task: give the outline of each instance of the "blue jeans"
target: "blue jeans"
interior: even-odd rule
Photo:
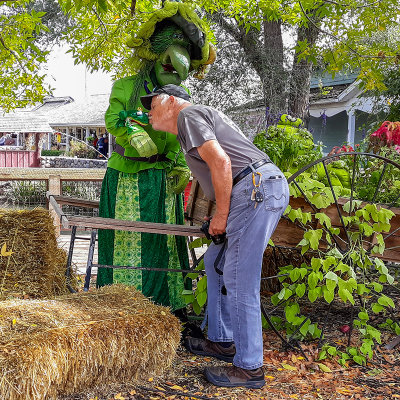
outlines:
[[[260,301],[260,288],[262,261],[264,251],[289,201],[289,195],[288,184],[281,171],[273,164],[265,164],[256,170],[262,174],[262,181],[260,189],[264,196],[264,201],[260,203],[254,208],[255,202],[251,200],[251,193],[253,189],[252,174],[248,175],[233,187],[229,214],[226,228],[227,240],[223,254],[217,267],[224,272],[220,276],[215,270],[214,263],[223,245],[211,244],[204,257],[208,288],[207,308],[208,312],[208,337],[211,341],[220,342],[227,342],[234,341],[236,346],[236,353],[233,364],[244,369],[254,369],[263,366],[263,346]],[[269,176],[282,175],[282,179],[269,179]],[[224,284],[228,295],[222,295],[221,289]]]

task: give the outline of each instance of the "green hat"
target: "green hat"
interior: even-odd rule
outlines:
[[[135,50],[135,54],[138,58],[151,61],[157,60],[159,56],[152,48],[151,38],[155,32],[169,21],[180,27],[191,43],[191,50],[190,54],[191,60],[191,70],[197,70],[196,77],[200,78],[204,77],[207,66],[215,61],[216,57],[216,53],[214,47],[209,41],[209,34],[205,24],[196,13],[193,6],[185,3],[166,1],[162,8],[153,12],[148,20],[140,28],[136,36],[132,37],[127,41],[127,45]]]

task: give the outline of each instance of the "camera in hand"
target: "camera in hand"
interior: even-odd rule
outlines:
[[[224,243],[226,236],[226,232],[222,233],[224,234],[215,235],[213,236],[209,234],[209,228],[211,219],[207,221],[205,221],[202,225],[201,230],[205,235],[207,239],[212,240],[214,244],[218,245]]]

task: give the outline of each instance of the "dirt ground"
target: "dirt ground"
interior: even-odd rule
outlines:
[[[60,400],[150,400],[216,399],[243,400],[252,399],[285,400],[296,399],[300,400],[317,399],[323,400],[340,399],[377,400],[400,399],[400,344],[391,351],[385,350],[383,345],[388,342],[389,336],[385,337],[382,346],[377,348],[373,362],[364,367],[352,364],[345,368],[332,361],[317,361],[316,357],[318,352],[316,344],[302,345],[307,361],[300,352],[288,352],[283,350],[279,339],[273,332],[267,331],[264,334],[264,369],[266,384],[261,390],[249,390],[238,388],[218,388],[208,383],[203,376],[203,370],[205,366],[224,364],[224,362],[205,357],[196,356],[187,352],[183,347],[179,348],[174,365],[161,376],[147,377],[140,381],[134,381],[124,385],[110,385],[96,388],[89,392],[81,393],[66,397],[60,397]],[[338,330],[336,337],[337,343],[345,342],[347,337]]]

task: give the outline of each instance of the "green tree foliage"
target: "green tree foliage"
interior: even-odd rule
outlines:
[[[275,112],[289,111],[301,117],[307,114],[309,85],[312,69],[317,66],[334,74],[343,69],[360,70],[359,77],[365,90],[386,89],[384,78],[388,65],[396,66],[400,59],[400,43],[397,35],[393,40],[382,41],[375,39],[396,25],[400,14],[397,0],[360,0],[353,2],[346,0],[260,0],[251,2],[247,0],[183,0],[206,11],[208,17],[236,42],[245,61],[238,64],[250,69],[250,79],[260,83],[254,93],[263,97],[263,104]],[[128,61],[132,51],[124,45],[130,33],[135,32],[152,11],[162,6],[162,1],[136,0],[57,0],[66,17],[61,17],[53,0],[19,0],[15,1],[0,1],[0,55],[3,67],[1,74],[1,99],[3,108],[8,109],[40,99],[47,91],[43,86],[43,75],[37,72],[47,56],[39,44],[58,38],[68,28],[63,37],[68,44],[76,63],[84,63],[90,71],[102,70],[113,73],[117,78],[133,72]],[[284,32],[294,40],[290,46],[285,45]],[[227,86],[223,79],[215,92],[226,90]],[[225,39],[222,35],[217,47],[224,49]],[[221,65],[221,71],[229,71],[233,64]],[[247,85],[247,77],[242,84]]]
[[[371,39],[376,33],[382,32],[397,24],[399,13],[398,0],[361,0],[354,2],[346,0],[280,0],[262,0],[250,2],[246,0],[194,0],[189,2],[205,10],[213,23],[217,24],[238,43],[261,86],[265,104],[274,112],[282,112],[288,110],[301,117],[306,114],[309,100],[308,93],[312,67],[319,66],[334,74],[343,69],[360,70],[359,77],[365,89],[384,89],[383,70],[385,65],[398,63],[400,56],[400,42],[383,44]],[[130,31],[135,31],[152,10],[161,8],[161,1],[154,2],[143,0],[132,1],[122,0],[59,0],[64,11],[70,13],[77,23],[68,33],[67,38],[71,45],[71,51],[76,61],[86,63],[92,71],[100,69],[113,72],[117,76],[126,75],[130,70],[127,61],[130,51],[123,44]],[[293,45],[289,48],[284,44],[283,35],[286,31],[293,39]],[[219,42],[218,47],[223,48],[224,42]],[[132,5],[137,6],[132,13]]]
[[[60,5],[65,13],[69,13],[76,23],[67,32],[64,38],[69,44],[71,53],[76,63],[84,63],[91,72],[100,70],[113,73],[115,77],[122,77],[132,73],[129,63],[129,57],[132,51],[125,44],[131,33],[136,31],[139,27],[148,17],[151,12],[161,7],[161,2],[144,0],[138,1],[134,11],[132,10],[133,2],[125,0],[112,1],[108,0],[59,0]]]
[[[28,9],[31,2],[28,0],[0,1],[0,59],[1,63],[0,76],[0,107],[5,111],[18,107],[23,107],[41,100],[50,90],[44,83],[45,74],[40,72],[40,67],[46,60],[47,53],[40,45],[40,36],[49,30],[42,22],[45,13],[36,11],[33,6]]]
[[[334,1],[324,0],[274,1],[268,0],[253,2],[238,0],[233,2],[204,0],[200,3],[208,12],[219,16],[219,22],[241,45],[258,74],[263,85],[265,103],[272,111],[284,111],[283,104],[287,105],[292,112],[300,117],[304,116],[308,105],[308,95],[311,72],[313,67],[320,66],[333,74],[344,69],[360,70],[359,76],[365,89],[369,90],[373,88],[384,89],[382,72],[385,65],[397,63],[400,57],[400,44],[398,39],[391,43],[384,44],[370,39],[377,33],[397,25],[399,13],[398,2],[394,0],[376,2],[367,0],[352,2],[345,0]],[[282,44],[281,34],[285,29],[290,31],[295,43],[293,48],[288,51]]]

